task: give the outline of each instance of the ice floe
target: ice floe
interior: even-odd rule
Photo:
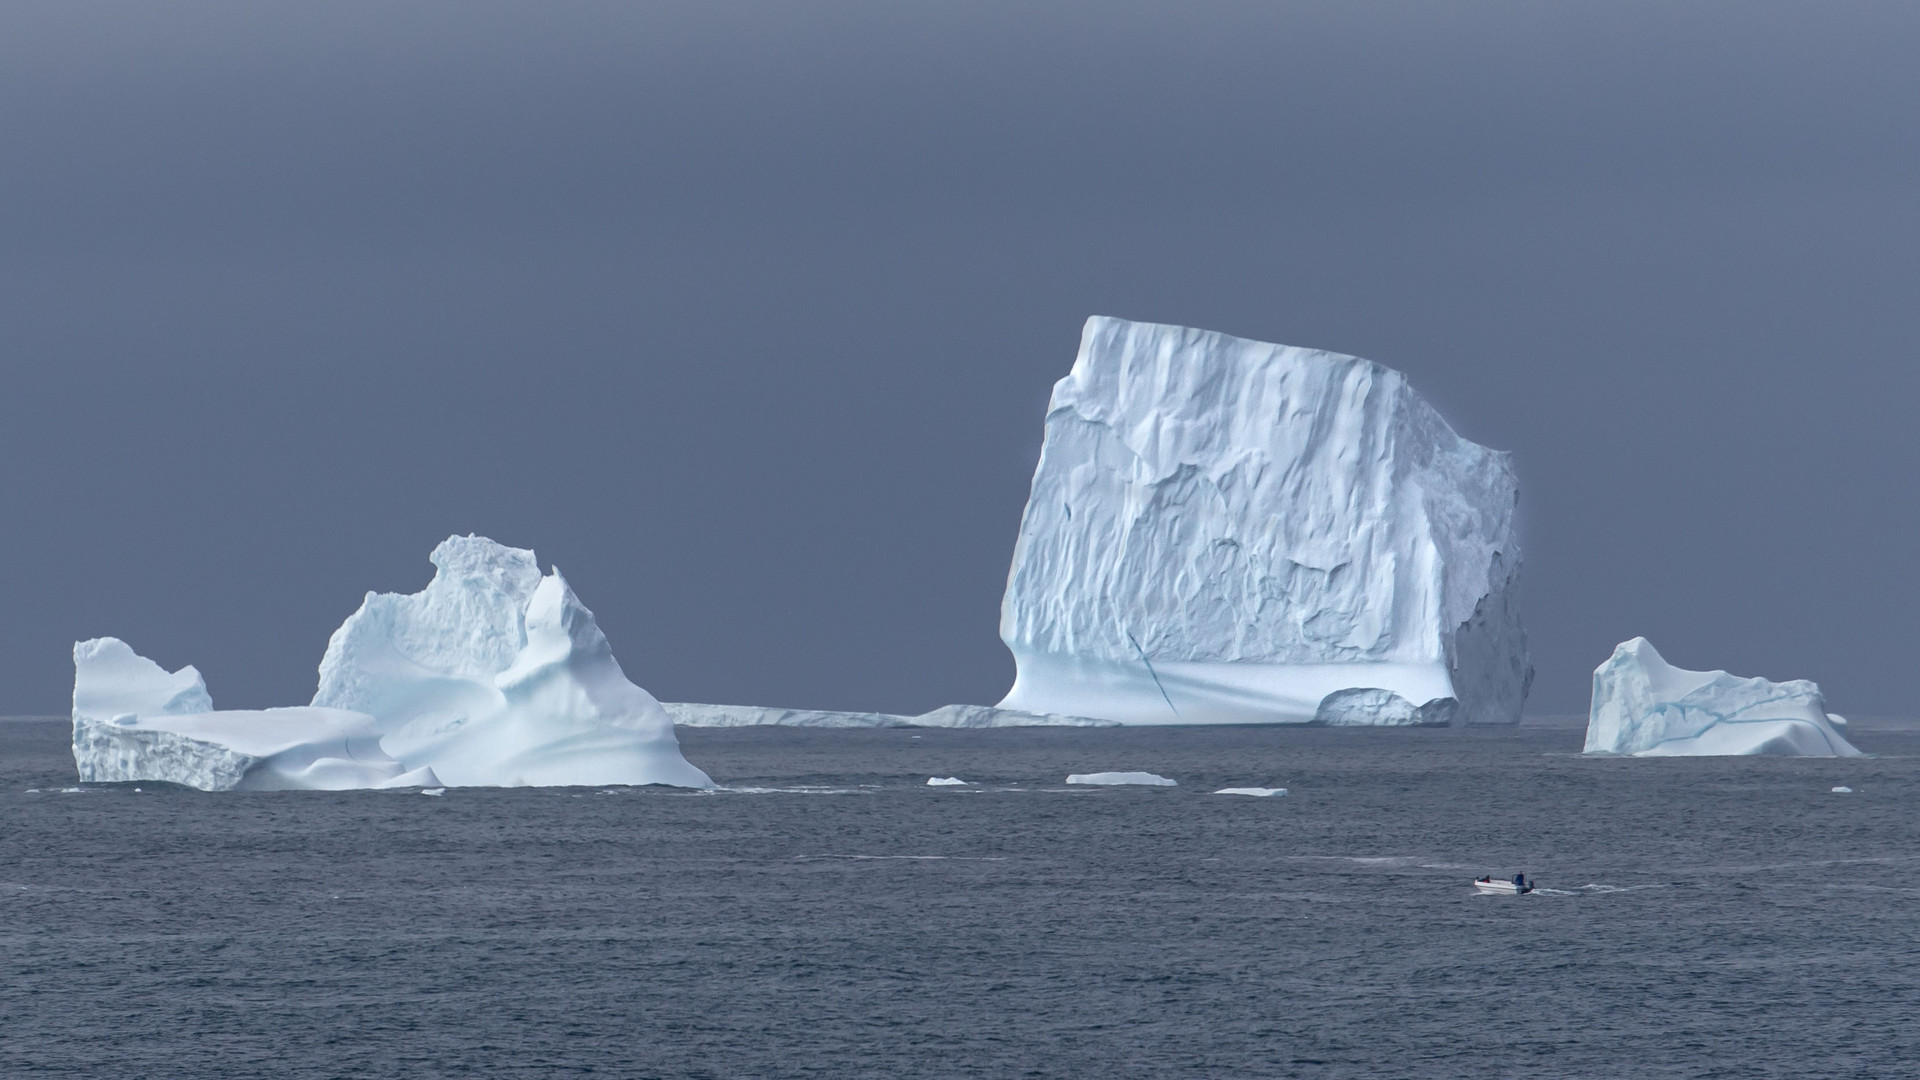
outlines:
[[[1084,774],[1071,774],[1065,778],[1065,783],[1072,785],[1134,785],[1157,786],[1177,786],[1177,781],[1148,772],[1130,771],[1126,772],[1104,772]]]

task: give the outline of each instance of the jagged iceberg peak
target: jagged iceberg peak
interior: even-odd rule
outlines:
[[[525,609],[542,580],[535,553],[471,535],[450,537],[437,546],[429,557],[437,572],[422,592],[413,594],[367,593],[361,608],[333,633],[322,661],[315,703],[372,712],[392,711],[394,693],[411,693],[420,672],[466,681],[486,682],[512,664],[525,643]]]
[[[1002,609],[1001,633],[1019,669],[1003,708],[1149,723],[1288,722],[1516,722],[1532,675],[1518,613],[1517,482],[1508,455],[1460,438],[1398,371],[1352,356],[1245,340],[1207,331],[1097,317],[1088,320],[1072,371],[1053,389],[1042,450],[1016,546]]]
[[[655,698],[626,678],[591,613],[577,598],[557,570],[542,578],[533,552],[470,536],[448,538],[431,555],[437,574],[422,592],[409,595],[372,593],[330,639],[313,705],[356,709],[374,716],[387,751],[408,764],[429,764],[448,786],[655,784],[707,787],[712,781],[681,756],[670,719]]]
[[[1617,646],[1612,656],[1595,671],[1585,752],[1658,756],[1783,755],[1814,756],[1857,756],[1860,752],[1843,737],[1826,708],[1819,685],[1805,679],[1780,682],[1733,676],[1724,671],[1690,671],[1669,665],[1648,640],[1638,636]]]

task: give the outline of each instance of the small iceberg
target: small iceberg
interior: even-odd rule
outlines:
[[[967,782],[956,777],[931,777],[926,782],[928,786],[968,786]]]
[[[1829,757],[1861,757],[1834,724],[1819,686],[1805,679],[1780,682],[1733,676],[1724,671],[1691,671],[1670,666],[1643,636],[1618,645],[1611,657],[1594,672],[1592,701],[1584,752],[1641,756],[1696,756],[1763,755]]]
[[[1836,786],[1831,789],[1831,793],[1844,794],[1848,794],[1853,793],[1853,788],[1846,786]]]
[[[1253,787],[1231,787],[1217,790],[1212,794],[1225,795],[1235,795],[1257,797],[1265,797],[1284,796],[1288,794],[1287,789],[1283,788]]]
[[[420,794],[427,796],[443,796],[447,789],[443,787],[434,787],[432,788],[426,788],[420,791]]]
[[[1104,772],[1088,774],[1073,774],[1066,777],[1065,783],[1072,785],[1133,785],[1156,786],[1177,786],[1177,781],[1151,773],[1150,772]]]

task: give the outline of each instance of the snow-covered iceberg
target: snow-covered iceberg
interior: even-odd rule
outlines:
[[[101,637],[74,646],[73,748],[79,779],[84,782],[168,781],[203,790],[346,789],[437,785],[438,780],[429,768],[409,769],[382,750],[373,717],[356,711],[311,707],[216,711],[199,672],[191,665],[171,674],[118,639]]]
[[[192,667],[170,674],[113,638],[81,643],[75,647],[74,754],[82,781],[163,780],[211,790],[297,787],[638,785],[711,786],[710,779],[681,756],[671,720],[653,697],[627,680],[597,624],[557,571],[543,577],[532,553],[473,536],[449,538],[432,552],[437,575],[423,592],[411,595],[369,594],[361,608],[334,633],[321,665],[319,689],[309,707],[215,712],[198,673]]]
[[[1132,724],[1211,723],[1447,724],[1517,722],[1532,675],[1517,605],[1521,561],[1515,526],[1517,483],[1508,455],[1461,439],[1396,371],[1356,357],[1239,339],[1206,331],[1098,317],[1088,320],[1072,372],[1056,385],[1002,606],[1001,632],[1018,669],[1002,709],[1111,719]]]
[[[1805,679],[1776,683],[1759,678],[1739,678],[1722,671],[1696,672],[1668,665],[1646,638],[1638,637],[1621,644],[1596,671],[1584,752],[1649,756],[1786,755],[1813,756],[1858,756],[1860,752],[1835,728],[1818,685]]]

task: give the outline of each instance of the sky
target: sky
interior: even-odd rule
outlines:
[[[0,713],[66,712],[73,640],[114,634],[168,667],[196,664],[221,708],[305,703],[328,636],[369,591],[417,591],[440,538],[472,531],[539,552],[593,608],[629,675],[663,699],[902,712],[999,699],[1013,678],[997,612],[1052,383],[1068,372],[1086,316],[1111,314],[1359,355],[1400,368],[1466,438],[1513,452],[1522,487],[1526,619],[1538,674],[1529,712],[1584,713],[1593,669],[1620,640],[1643,634],[1680,666],[1819,681],[1838,712],[1911,716],[1920,376],[1920,6],[1905,3],[1043,2],[184,2],[11,1],[0,27]]]

